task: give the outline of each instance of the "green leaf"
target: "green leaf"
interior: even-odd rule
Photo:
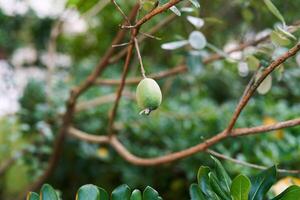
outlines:
[[[143,200],[159,200],[160,198],[158,192],[149,186],[147,186],[143,192]]]
[[[230,190],[233,200],[248,200],[248,196],[250,191],[251,185],[251,183],[248,177],[243,175],[238,175],[232,182]]]
[[[206,200],[206,199],[199,186],[199,185],[194,183],[193,185],[192,183],[189,189],[189,193],[190,193],[191,200]]]
[[[279,25],[274,28],[281,34],[287,37],[288,38],[290,38],[294,40],[297,40],[297,38],[292,34],[280,26]]]
[[[280,46],[286,46],[290,44],[290,40],[285,36],[281,34],[276,31],[272,31],[272,33],[270,35],[271,40],[273,44]]]
[[[220,184],[223,190],[224,190],[228,193],[230,193],[231,178],[229,176],[226,171],[223,167],[219,160],[212,156],[211,156],[214,161],[216,168],[216,172],[217,176],[220,181]]]
[[[220,199],[216,193],[213,190],[211,186],[209,181],[209,177],[208,174],[210,173],[210,169],[209,168],[205,166],[201,166],[198,171],[197,177],[198,183],[200,187],[202,192],[207,196],[209,200],[211,199],[214,200],[218,200]]]
[[[130,198],[130,194],[131,196],[130,188],[126,185],[124,184],[117,187],[117,188],[113,190],[112,194],[111,198],[112,196],[111,200],[129,200]]]
[[[285,25],[286,24],[284,19],[280,12],[272,2],[271,0],[264,0],[265,3],[268,8],[272,13],[274,15]]]
[[[213,172],[210,172],[209,174],[209,178],[210,184],[214,192],[224,200],[231,200],[228,193],[228,195],[225,193],[227,192],[223,190],[219,184],[220,184],[220,182],[217,177]]]
[[[190,33],[189,38],[188,40],[190,44],[194,49],[198,49],[198,50],[202,49],[206,46],[207,42],[205,37],[201,32],[197,31],[194,31]]]
[[[272,76],[270,75],[268,75],[261,83],[257,89],[257,91],[258,93],[263,95],[267,93],[269,90],[270,92],[270,90],[272,86]],[[258,78],[260,77],[259,75]]]
[[[208,175],[210,171],[210,168],[205,166],[201,166],[198,171],[197,177],[198,183],[202,191],[208,196],[209,196],[209,192],[212,191],[210,185],[209,181],[209,177]]]
[[[59,200],[58,196],[57,196],[56,192],[53,188],[53,187],[48,184],[44,184],[41,189],[40,194],[40,199],[43,200]]]
[[[196,8],[200,8],[200,4],[199,4],[198,0],[189,0]]]
[[[272,185],[276,182],[276,167],[274,166],[263,171],[255,177],[251,178],[251,182],[252,186],[249,195],[249,200],[263,200],[266,194],[269,190]]]
[[[142,195],[140,190],[136,189],[132,192],[130,199],[131,200],[142,200]]]
[[[180,10],[177,10],[179,9],[175,6],[173,6],[169,8],[170,10],[178,16],[181,16],[181,14]]]
[[[289,187],[277,196],[271,200],[296,200],[300,198],[300,187],[295,185]]]
[[[188,41],[186,40],[182,40],[180,41],[176,41],[162,44],[161,47],[163,49],[168,50],[172,50],[177,49],[184,46],[188,44]]]
[[[103,188],[99,187],[98,188],[98,189],[100,193],[100,200],[109,200],[109,195],[108,194]]]
[[[246,59],[248,67],[250,68],[248,69],[255,70],[259,67],[260,63],[260,62],[255,56],[251,55],[249,55]]]
[[[34,192],[29,192],[27,195],[26,200],[39,200],[40,198],[38,194]]]
[[[76,196],[76,200],[100,200],[100,193],[97,186],[90,184],[86,184],[88,185],[84,185],[80,187],[78,191]]]

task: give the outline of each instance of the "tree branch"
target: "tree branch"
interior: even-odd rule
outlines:
[[[60,130],[56,138],[54,143],[53,152],[49,160],[47,168],[39,179],[27,188],[26,191],[34,191],[38,189],[53,172],[59,160],[65,138],[65,136],[68,131],[72,121],[75,109],[76,101],[80,94],[89,88],[93,84],[96,79],[106,67],[109,63],[110,58],[114,52],[114,48],[110,46],[110,47],[105,54],[95,69],[90,75],[82,84],[77,87],[73,88],[70,93],[70,96],[66,104],[66,111],[63,116],[62,125]],[[119,30],[117,34],[112,43],[112,44],[116,44],[121,41],[125,34],[125,30]],[[137,13],[139,7],[137,4],[132,10],[130,18],[134,18]],[[26,194],[22,194],[22,198]]]
[[[274,61],[263,71],[261,76],[251,85],[248,91],[241,99],[238,104],[232,117],[230,121],[227,129],[227,133],[230,133],[236,122],[239,116],[243,109],[247,104],[251,97],[252,97],[256,90],[266,77],[281,64],[283,63],[289,58],[295,55],[300,49],[300,43],[299,43],[296,45],[287,52]]]
[[[232,134],[228,135],[225,130],[208,139],[196,145],[180,151],[152,158],[144,158],[136,156],[127,150],[127,149],[114,135],[110,138],[109,143],[117,152],[122,158],[134,165],[149,166],[159,165],[171,162],[188,157],[199,152],[205,151],[208,148],[219,142],[220,142],[227,138],[244,136],[248,135],[259,134],[272,131],[290,127],[299,126],[300,124],[300,118],[291,120],[285,121],[269,125],[264,125],[248,128],[240,128],[232,130]],[[97,136],[91,135],[87,133],[80,132],[76,135],[72,134],[72,136],[77,137],[77,138],[88,142],[95,143],[103,143],[102,141],[99,142],[99,140],[102,140],[103,136]],[[107,143],[106,140],[104,143]]]
[[[268,167],[255,164],[251,163],[250,163],[236,159],[230,157],[223,154],[217,152],[210,149],[207,149],[206,152],[216,157],[233,162],[237,164],[252,168],[263,170],[267,169]],[[277,169],[277,172],[281,173],[298,174],[300,173],[300,170],[293,170],[281,169]]]
[[[148,77],[158,80],[167,77],[175,75],[181,74],[187,71],[187,67],[184,65],[180,65],[172,69],[171,67],[171,69],[148,75]],[[98,80],[94,83],[96,84],[103,85],[118,85],[120,82],[120,80],[116,79],[96,79]],[[125,84],[135,84],[139,83],[142,79],[142,77],[131,77],[133,78],[128,78],[125,82]]]

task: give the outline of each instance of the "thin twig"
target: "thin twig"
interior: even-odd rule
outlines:
[[[117,9],[121,14],[125,20],[130,26],[131,24],[129,18],[128,18],[121,8],[116,2],[115,0],[111,0],[113,4],[114,4]]]
[[[184,73],[187,71],[187,67],[184,65],[178,65],[180,66],[163,71],[161,71],[157,73],[149,74],[148,77],[152,78],[157,80],[162,79],[167,77],[176,75]],[[95,84],[104,85],[119,85],[121,81],[118,79],[98,79],[95,83]],[[139,83],[142,79],[141,77],[132,77],[127,79],[126,78],[125,84],[135,84]]]
[[[251,163],[243,161],[236,159],[233,158],[217,152],[213,150],[209,149],[207,149],[206,152],[212,155],[222,159],[227,160],[231,162],[233,162],[237,164],[252,168],[263,170],[267,169],[268,167]],[[277,169],[277,172],[281,173],[298,174],[300,173],[300,170],[293,170],[281,169]]]
[[[145,70],[143,64],[142,58],[140,53],[139,46],[138,42],[136,38],[134,38],[134,41],[136,50],[140,64],[142,77],[145,78],[146,78]]]

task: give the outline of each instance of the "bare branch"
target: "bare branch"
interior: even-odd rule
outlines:
[[[165,164],[166,163],[173,162],[177,160],[185,158],[197,153],[204,151],[215,144],[220,142],[227,138],[243,136],[255,134],[261,134],[263,133],[290,127],[299,126],[300,124],[300,118],[295,119],[268,125],[264,125],[255,127],[234,129],[230,135],[226,134],[226,131],[223,131],[208,139],[196,145],[180,151],[152,158],[144,158],[136,156],[127,150],[122,143],[118,140],[116,136],[113,135],[110,139],[109,143],[118,153],[122,157],[127,161],[135,165],[149,166]],[[85,133],[83,137],[78,137],[78,135],[72,135],[79,139],[94,143],[99,143],[97,138],[103,136],[96,136],[88,137],[89,134]]]
[[[217,152],[210,149],[207,149],[206,152],[212,155],[222,159],[227,160],[231,162],[233,162],[237,164],[252,168],[263,170],[267,169],[268,167],[255,164],[250,163],[236,159],[230,157],[223,154]],[[277,169],[277,172],[281,173],[298,174],[300,173],[300,170],[293,170],[281,169]]]
[[[157,80],[162,79],[166,77],[172,76],[184,73],[187,71],[187,67],[184,65],[180,65],[174,68],[156,73],[148,75],[148,77],[152,78]],[[95,84],[104,85],[118,85],[120,82],[120,80],[116,79],[98,79],[95,83]],[[134,77],[126,79],[125,84],[135,84],[139,83],[142,79],[141,77]]]

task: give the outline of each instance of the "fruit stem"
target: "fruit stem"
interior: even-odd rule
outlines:
[[[145,70],[143,64],[142,59],[139,48],[138,40],[135,38],[134,39],[135,46],[137,53],[141,68],[141,71],[143,78],[147,78],[145,74]]]

